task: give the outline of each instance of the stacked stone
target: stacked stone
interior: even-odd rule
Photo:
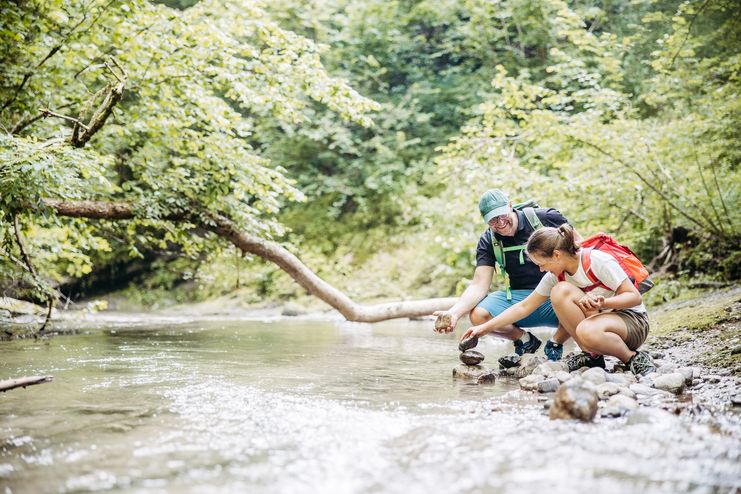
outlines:
[[[479,384],[491,384],[495,382],[497,376],[495,372],[480,363],[486,358],[482,353],[472,349],[478,344],[478,338],[472,337],[459,343],[459,349],[461,353],[459,357],[462,363],[457,366],[453,369],[453,377],[458,378],[472,380]]]

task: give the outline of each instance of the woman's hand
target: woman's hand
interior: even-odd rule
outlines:
[[[588,317],[597,313],[604,307],[605,303],[605,296],[595,296],[588,293],[577,302],[577,303],[587,317]]]
[[[480,337],[489,332],[479,326],[472,326],[465,331],[458,341],[462,341],[474,337]]]

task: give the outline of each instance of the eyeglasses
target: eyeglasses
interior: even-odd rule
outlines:
[[[493,226],[499,225],[501,224],[505,224],[509,217],[509,214],[503,214],[505,215],[500,215],[495,217],[490,220],[489,219],[489,224]]]

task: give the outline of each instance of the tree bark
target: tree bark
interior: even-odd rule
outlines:
[[[411,301],[405,301],[367,306],[357,304],[342,292],[319,277],[312,271],[296,256],[278,244],[240,231],[237,225],[227,217],[209,212],[205,218],[178,213],[160,219],[174,222],[189,221],[228,240],[243,252],[255,255],[275,264],[289,275],[312,295],[317,297],[338,311],[347,321],[364,322],[374,322],[398,318],[428,315],[437,310],[447,310],[458,300],[454,298],[439,298]],[[44,204],[63,216],[93,219],[116,220],[134,219],[135,215],[135,204],[126,202],[78,201],[64,201],[53,199],[44,199]]]

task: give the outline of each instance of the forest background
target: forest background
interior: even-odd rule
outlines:
[[[674,297],[691,276],[735,284],[740,275],[739,159],[741,155],[741,10],[735,0],[670,1],[658,0],[563,1],[559,0],[423,1],[275,1],[13,0],[2,7],[0,34],[0,282],[2,294],[41,302],[106,296],[114,291],[130,302],[156,307],[228,296],[242,305],[306,298],[306,292],[274,264],[241,252],[213,232],[214,214],[254,237],[280,243],[326,280],[356,300],[370,301],[459,295],[473,274],[475,244],[484,227],[475,205],[481,192],[494,186],[508,191],[514,201],[530,199],[561,210],[583,235],[605,230],[629,245],[657,272],[658,287],[649,293],[656,301]],[[127,206],[128,214],[106,220],[72,217],[57,206],[84,199]]]

